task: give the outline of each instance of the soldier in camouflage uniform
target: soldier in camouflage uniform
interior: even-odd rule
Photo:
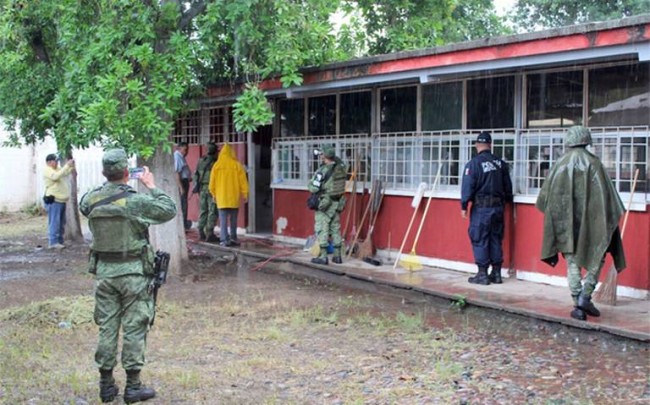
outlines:
[[[128,185],[127,155],[121,148],[106,151],[103,157],[103,175],[109,180],[101,186],[85,194],[80,201],[80,210],[88,219],[88,223],[93,236],[90,255],[90,272],[96,274],[95,306],[94,319],[99,328],[99,338],[95,358],[100,374],[100,397],[103,403],[113,401],[119,390],[113,377],[113,369],[117,362],[118,341],[120,328],[124,329],[121,361],[127,376],[124,401],[129,403],[147,400],[155,396],[155,391],[140,384],[140,373],[145,361],[146,336],[155,310],[150,287],[152,279],[155,252],[148,240],[148,225],[163,223],[172,219],[176,216],[176,206],[171,198],[155,186],[153,174],[146,168],[139,180],[149,193],[138,193]]]
[[[209,143],[207,149],[207,154],[200,159],[193,177],[195,188],[193,192],[199,192],[200,210],[198,225],[200,239],[210,242],[218,242],[218,239],[214,233],[214,229],[216,222],[217,210],[215,202],[209,190],[210,174],[213,166],[216,161],[218,149],[216,144]]]
[[[311,259],[312,263],[328,265],[327,249],[330,236],[334,247],[332,261],[338,264],[342,263],[341,253],[342,241],[340,219],[340,214],[345,206],[345,199],[344,195],[347,172],[346,165],[340,158],[336,157],[334,147],[325,147],[320,155],[322,163],[308,184],[308,191],[319,194],[319,206],[315,213],[315,229],[320,247],[319,257]]]

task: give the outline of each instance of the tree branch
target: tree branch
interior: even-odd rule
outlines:
[[[179,29],[184,30],[187,28],[194,18],[203,13],[207,7],[207,3],[203,0],[199,0],[191,3],[190,7],[183,15],[181,19]]]

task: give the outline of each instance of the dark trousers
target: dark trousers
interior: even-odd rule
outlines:
[[[473,252],[476,264],[481,267],[487,267],[490,265],[501,265],[503,261],[502,243],[504,234],[504,209],[502,205],[498,207],[472,207],[470,217],[470,224],[468,232],[472,245]]]
[[[180,197],[181,207],[184,227],[186,230],[191,228],[191,222],[187,218],[188,201],[189,185],[190,182],[189,179],[181,179],[181,184],[183,191],[182,195]]]

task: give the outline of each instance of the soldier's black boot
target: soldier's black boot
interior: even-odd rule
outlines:
[[[487,267],[485,267],[479,266],[477,275],[472,277],[469,277],[468,282],[470,283],[484,285],[489,285],[490,281],[487,272]]]
[[[199,232],[200,239],[201,241],[205,241],[206,239],[206,235],[203,230],[200,229]]]
[[[100,381],[99,385],[100,389],[100,398],[103,403],[112,402],[119,393],[119,387],[115,383],[113,376],[113,369],[106,370],[100,369]]]
[[[342,264],[341,249],[341,247],[339,246],[335,246],[334,249],[332,260],[333,263],[338,264]]]
[[[210,243],[217,243],[220,241],[219,237],[217,237],[214,233],[210,233],[212,234],[207,235],[206,241]]]
[[[126,404],[144,401],[155,397],[155,390],[154,390],[143,385],[140,380],[140,370],[126,370],[127,377],[126,386],[123,399]]]
[[[492,265],[492,267],[491,271],[489,275],[489,279],[490,283],[498,284],[502,284],[501,269],[501,265]]]
[[[310,261],[315,264],[328,265],[328,260],[327,256],[318,256],[320,257],[310,259],[312,260]]]
[[[591,297],[585,295],[581,293],[578,298],[577,307],[581,309],[585,313],[590,316],[596,317],[600,317],[600,312],[591,301]]]
[[[575,319],[585,321],[587,318],[585,311],[578,307],[573,307],[575,308],[571,311],[570,316]]]

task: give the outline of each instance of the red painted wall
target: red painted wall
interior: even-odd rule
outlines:
[[[415,250],[418,255],[468,263],[474,262],[471,246],[467,233],[469,222],[461,217],[459,200],[433,198]],[[540,256],[542,241],[543,215],[531,204],[515,204],[514,230],[512,208],[507,206],[504,244],[504,267],[509,267],[512,259],[517,270],[565,277],[567,272],[564,259],[554,268],[542,262]],[[650,212],[631,212],[623,240],[628,266],[618,277],[618,285],[650,290]],[[373,235],[373,244],[380,249],[385,249],[390,245],[394,252],[399,249],[414,211],[411,205],[412,197],[386,196],[383,201]],[[276,189],[274,195],[274,221],[281,217],[287,218],[287,226],[280,235],[304,238],[313,234],[313,212],[306,207],[307,191]],[[418,208],[412,228],[403,251],[410,253],[427,201],[425,197]],[[366,206],[367,196],[362,200],[358,194],[356,214],[358,224]],[[352,200],[348,192],[346,209],[341,216],[342,229],[345,227]],[[611,265],[609,255],[600,278],[604,280]],[[367,232],[367,220],[360,232],[361,241]]]

